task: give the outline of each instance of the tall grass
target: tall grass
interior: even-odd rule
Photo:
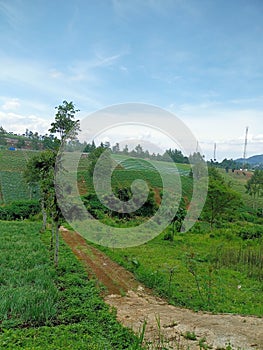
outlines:
[[[29,324],[34,325],[40,325],[45,323],[55,317],[57,308],[57,290],[53,281],[54,273],[51,268],[47,252],[38,234],[38,224],[21,222],[17,223],[4,222],[0,222],[1,227],[0,242],[0,251],[1,249],[0,262],[1,267],[0,274],[0,318],[2,327],[6,327]]]
[[[259,245],[248,246],[240,245],[240,247],[222,247],[218,253],[216,257],[217,264],[219,268],[224,267],[232,268],[237,271],[244,272],[248,275],[247,276],[255,279],[259,281],[263,281],[263,244],[257,244]]]

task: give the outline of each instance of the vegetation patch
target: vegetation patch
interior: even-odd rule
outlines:
[[[0,276],[0,293],[1,297],[0,304],[0,313],[1,327],[6,327],[36,325],[41,325],[55,318],[57,310],[57,302],[58,294],[54,282],[54,272],[50,265],[48,254],[37,233],[40,225],[31,223],[12,223],[0,222],[1,227],[0,244],[1,253],[0,258],[1,265]]]
[[[52,266],[47,248],[50,240],[50,232],[39,235],[40,223],[14,222],[0,222],[1,228],[0,246],[1,252],[1,279],[1,296],[0,319],[0,348],[11,349],[90,349],[94,350],[107,349],[128,349],[133,350],[141,348],[139,339],[134,336],[132,332],[119,324],[116,320],[116,314],[103,302],[95,285],[94,281],[88,280],[86,272],[83,267],[74,256],[70,249],[61,242],[60,261],[56,271]]]
[[[21,220],[29,218],[39,213],[40,211],[40,204],[38,200],[26,200],[22,201],[15,201],[10,204],[4,206],[0,206],[0,220]]]
[[[30,187],[27,185],[24,179],[23,172],[25,169],[28,160],[33,156],[37,154],[37,152],[16,151],[0,150],[0,203],[9,203],[13,201],[23,200],[30,199],[39,199],[39,190],[37,185],[35,184]]]
[[[190,308],[196,310],[205,310],[217,313],[222,312],[262,316],[263,310],[261,301],[263,297],[262,280],[262,256],[263,242],[261,238],[248,241],[232,233],[227,235],[225,229],[215,229],[211,232],[205,224],[200,223],[190,231],[192,232],[182,233],[176,233],[173,241],[163,240],[167,232],[172,231],[172,227],[167,228],[165,232],[148,243],[138,247],[119,249],[100,248],[116,261],[135,274],[136,278],[147,286],[154,289],[157,294],[168,299],[171,304]],[[235,229],[235,224],[229,224],[229,232]]]

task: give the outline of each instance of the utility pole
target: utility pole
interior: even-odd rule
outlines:
[[[216,150],[217,146],[215,142],[214,144],[214,161],[216,161]]]
[[[244,170],[246,162],[247,152],[247,148],[248,132],[248,127],[246,127],[245,136],[244,148],[243,157],[243,170]]]

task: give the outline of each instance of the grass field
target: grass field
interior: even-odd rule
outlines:
[[[39,349],[57,350],[58,349],[99,350],[103,349],[114,350],[130,349],[131,350],[140,349],[139,340],[130,331],[119,324],[114,313],[110,311],[99,295],[99,291],[95,286],[94,282],[88,280],[86,272],[81,264],[75,257],[68,247],[61,242],[59,267],[56,271],[50,261],[48,248],[50,236],[50,231],[40,235],[38,231],[40,227],[40,223],[16,222],[0,222],[0,247],[1,251],[0,292],[1,297],[0,304],[0,349]]]
[[[247,193],[246,194],[246,190],[245,186],[251,175],[251,172],[244,173],[240,171],[233,173],[232,172],[226,173],[226,172],[222,170],[222,174],[227,182],[230,182],[231,185],[234,190],[241,194],[244,202],[248,207],[253,207],[253,200],[251,196]],[[263,208],[263,197],[259,197],[256,204],[258,208]],[[246,176],[243,175],[245,174]]]
[[[186,307],[196,310],[206,310],[218,313],[223,312],[262,316],[263,312],[262,302],[263,298],[263,238],[250,241],[244,241],[234,234],[235,229],[234,225],[228,224],[228,228],[217,229],[211,233],[209,228],[205,225],[200,229],[199,225],[190,232],[186,233],[177,233],[173,242],[163,240],[164,233],[146,244],[136,247],[121,249],[100,248],[116,261],[134,273],[139,280],[155,290],[157,294],[166,297],[172,304]],[[258,228],[263,232],[262,226],[258,224]]]

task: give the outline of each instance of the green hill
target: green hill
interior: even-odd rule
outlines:
[[[252,208],[253,206],[253,200],[251,196],[247,193],[246,194],[246,190],[245,186],[250,177],[251,177],[253,173],[251,172],[245,172],[239,171],[226,173],[225,171],[221,170],[223,175],[226,180],[226,181],[230,183],[232,188],[237,192],[241,194],[243,200],[245,205]],[[259,208],[263,208],[263,197],[258,198],[258,206]]]
[[[237,159],[236,162],[238,162],[242,164],[245,162],[246,163],[254,167],[257,166],[261,166],[262,168],[263,164],[263,156],[262,154],[260,155],[255,155],[250,157],[246,159],[242,158]]]

